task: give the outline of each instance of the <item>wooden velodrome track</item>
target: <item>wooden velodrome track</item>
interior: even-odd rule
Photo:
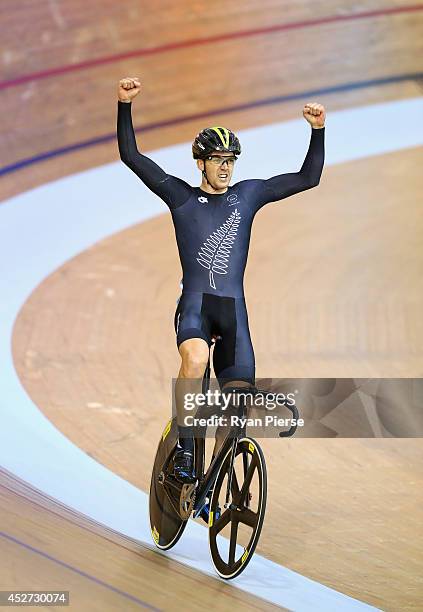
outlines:
[[[135,124],[146,128],[138,137],[144,151],[188,140],[204,125],[217,122],[236,130],[300,117],[302,104],[310,99],[325,103],[326,112],[421,95],[422,6],[404,2],[276,1],[159,2],[44,2],[2,2],[2,88],[1,143],[2,199],[63,176],[117,160],[114,136],[116,81],[124,75],[140,75],[145,87],[134,109]],[[264,210],[255,221],[245,288],[259,376],[300,377],[420,377],[423,373],[421,166],[421,150],[409,149],[326,168],[319,188]],[[156,441],[169,412],[168,383],[180,365],[171,325],[180,271],[169,214],[163,215],[106,239],[54,272],[33,292],[16,320],[13,342],[14,361],[22,383],[39,408],[66,436],[91,456],[138,487],[147,490]],[[269,469],[269,505],[258,553],[318,581],[384,610],[421,610],[423,446],[418,439],[263,440]],[[178,609],[194,591],[189,609],[270,608],[274,607],[127,542],[47,501],[4,474],[0,484],[0,514],[4,531],[63,560],[159,609]],[[46,573],[50,573],[49,589],[65,583],[79,598],[74,610],[128,610],[137,604],[61,566],[55,575],[47,558],[40,561],[11,540],[0,542],[0,588],[43,588]],[[147,386],[156,399],[153,406],[145,392]],[[298,92],[296,100],[277,99]],[[48,150],[58,154],[42,160]]]

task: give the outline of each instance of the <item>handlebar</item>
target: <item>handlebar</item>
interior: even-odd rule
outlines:
[[[237,387],[229,387],[224,390],[225,392],[234,393],[249,393],[255,396],[261,396],[266,397],[272,395],[276,395],[272,392],[261,390],[254,386]],[[292,414],[294,420],[295,418],[295,424],[291,426],[289,430],[285,431],[279,433],[279,437],[288,437],[293,436],[297,429],[298,425],[299,413],[297,408],[295,404],[291,406],[285,405],[285,406]]]

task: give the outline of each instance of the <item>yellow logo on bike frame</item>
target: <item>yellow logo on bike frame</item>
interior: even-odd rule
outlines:
[[[213,524],[213,512],[210,512],[209,517],[209,522],[208,526],[211,527]]]
[[[159,534],[157,530],[154,525],[152,532],[152,536],[155,543],[158,544],[159,540]]]
[[[245,549],[244,553],[241,558],[241,563],[243,564],[247,558],[249,553],[248,549]]]
[[[254,453],[255,449],[255,445],[254,447],[253,443],[250,442],[249,445],[249,449],[251,453]]]
[[[168,434],[171,428],[172,424],[172,419],[170,419],[165,428],[162,435],[162,441],[164,441]]]

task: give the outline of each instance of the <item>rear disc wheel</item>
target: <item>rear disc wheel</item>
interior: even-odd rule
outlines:
[[[160,439],[155,458],[150,485],[149,506],[150,526],[153,540],[156,546],[162,550],[168,550],[174,546],[181,536],[186,526],[188,518],[183,521],[169,499],[168,495],[165,490],[165,486],[164,482],[165,478],[164,468],[176,444],[177,434],[177,429],[176,418],[169,421],[164,430]]]

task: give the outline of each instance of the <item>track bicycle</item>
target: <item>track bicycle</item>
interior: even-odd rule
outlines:
[[[167,423],[159,442],[152,472],[149,501],[150,525],[154,543],[160,550],[169,550],[176,544],[182,535],[189,519],[199,517],[207,508],[209,544],[212,561],[217,573],[224,579],[233,579],[246,568],[253,555],[261,532],[265,514],[267,494],[267,476],[265,460],[261,447],[255,439],[246,436],[245,426],[237,425],[231,426],[216,455],[205,470],[205,434],[194,439],[194,464],[196,481],[192,484],[183,484],[176,479],[173,472],[173,456],[177,441],[178,432],[176,416]],[[265,397],[271,394],[253,387],[226,387],[224,393],[261,395]],[[296,406],[285,406],[291,411],[294,421],[289,430],[279,433],[280,437],[292,436],[297,429],[298,413]],[[203,394],[210,388],[210,360],[203,379]],[[245,404],[238,401],[237,414],[241,417],[245,412]]]

